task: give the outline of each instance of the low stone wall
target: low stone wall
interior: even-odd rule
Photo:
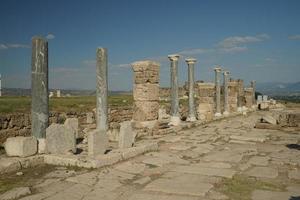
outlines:
[[[0,144],[4,143],[8,137],[21,136],[27,136],[31,135],[31,115],[27,113],[14,113],[10,114],[0,114]],[[119,123],[125,121],[131,121],[133,113],[132,105],[127,107],[119,107],[110,109],[109,116],[109,126],[112,127],[115,122]],[[49,115],[49,125],[53,123],[57,123],[61,124],[64,123],[65,119],[74,117],[78,118],[80,127],[86,123],[86,113],[68,112],[70,113],[51,112]]]

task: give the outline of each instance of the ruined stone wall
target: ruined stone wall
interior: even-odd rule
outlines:
[[[132,68],[134,73],[133,90],[134,107],[133,120],[138,121],[149,121],[158,119],[159,101],[159,70],[160,66],[159,63],[151,61],[140,61],[132,64]]]
[[[232,80],[231,79],[228,83],[228,95],[229,111],[231,112],[235,112],[237,111],[238,95],[238,83],[236,81]]]
[[[159,97],[162,99],[170,99],[170,88],[159,88]],[[183,98],[181,97],[188,95],[188,92],[185,87],[179,87],[178,90],[178,94],[179,98]]]
[[[247,108],[251,108],[253,104],[253,88],[245,88],[244,91],[245,105]]]
[[[203,119],[209,120],[212,119],[214,113],[215,107],[215,84],[211,83],[203,83],[197,82],[197,84],[195,88],[195,93],[197,94],[198,98],[197,103],[196,101],[198,118]]]

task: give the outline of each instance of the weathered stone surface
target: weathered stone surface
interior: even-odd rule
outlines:
[[[276,178],[278,175],[278,170],[270,167],[255,167],[246,172],[247,175],[250,176],[260,178]]]
[[[250,158],[248,162],[249,164],[261,166],[267,166],[269,162],[270,158],[266,156],[267,157],[259,156],[255,156],[251,158]]]
[[[94,122],[94,116],[93,112],[89,112],[87,113],[86,114],[86,123],[90,124]]]
[[[208,183],[203,183],[203,179],[197,175],[181,175],[170,179],[162,178],[156,180],[147,185],[144,190],[149,191],[163,192],[164,193],[182,195],[201,196],[205,196],[205,195],[213,186],[212,184]]]
[[[213,116],[213,110],[214,112],[213,104],[207,103],[201,103],[198,105],[197,112],[199,119],[204,120],[211,120]],[[213,102],[213,98],[211,98],[212,100]]]
[[[47,151],[48,153],[57,154],[63,154],[69,152],[67,151],[72,151],[74,154],[76,151],[76,139],[73,131],[72,130],[67,128],[63,125],[57,124],[51,124],[46,130],[46,141]]]
[[[152,200],[156,199],[159,200],[199,200],[199,198],[197,197],[188,196],[184,196],[180,195],[181,196],[175,195],[158,194],[142,193],[140,194],[135,194],[128,199],[131,200]]]
[[[100,154],[104,154],[106,151],[108,147],[108,136],[107,136],[105,131],[101,131],[96,129],[88,133],[88,152],[89,156],[96,156]]]
[[[75,136],[75,138],[78,138],[78,119],[76,118],[68,118],[66,119],[64,124],[66,128],[71,130]]]
[[[219,151],[221,152],[217,152],[209,154],[203,158],[206,161],[213,161],[228,162],[232,162],[237,163],[241,161],[243,157],[244,156],[239,153],[231,151]]]
[[[145,84],[134,84],[133,89],[133,96],[134,100],[141,101],[158,101],[159,99],[159,85],[157,84],[143,83]]]
[[[18,187],[13,189],[12,189],[6,192],[1,195],[0,194],[0,199],[3,200],[13,200],[21,197],[27,195],[31,194],[31,191],[29,187]]]
[[[148,176],[141,178],[133,182],[135,184],[143,185],[150,182],[151,180],[152,179]]]
[[[116,168],[117,170],[132,174],[140,174],[144,171],[146,167],[145,164],[134,163],[129,161],[128,162],[122,163],[116,166]]]
[[[135,101],[134,104],[134,109],[133,120],[139,121],[143,121],[154,120],[158,119],[158,117],[159,103],[156,101]]]
[[[37,153],[37,139],[34,137],[27,137],[19,136],[17,137],[12,137],[7,139],[4,146],[5,146],[5,150],[7,155],[10,156],[14,156],[25,157],[33,155]]]
[[[288,171],[288,177],[291,179],[300,180],[300,170],[298,169],[294,170],[292,170]]]
[[[277,124],[277,120],[273,117],[269,115],[265,115],[260,119],[264,122],[269,123],[275,125]]]
[[[296,200],[300,194],[300,192],[278,192],[274,191],[260,190],[255,190],[252,194],[252,200],[291,200],[295,199]]]
[[[130,121],[125,121],[120,124],[121,128],[120,126],[119,141],[119,148],[128,148],[132,147],[135,141],[136,133],[132,128],[132,122]]]
[[[47,152],[46,145],[46,139],[44,138],[39,138],[38,141],[38,152],[39,154],[43,154]]]

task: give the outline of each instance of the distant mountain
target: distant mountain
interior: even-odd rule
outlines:
[[[280,95],[295,94],[299,94],[300,92],[300,82],[292,83],[273,82],[268,82],[270,83],[257,83],[256,90],[264,94],[273,95]]]

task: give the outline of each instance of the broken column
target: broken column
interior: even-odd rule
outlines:
[[[133,93],[134,105],[133,120],[139,122],[148,122],[152,121],[154,122],[158,119],[159,101],[159,70],[160,66],[159,63],[152,61],[140,61],[132,63],[132,67],[134,74]],[[142,123],[145,124],[147,123]]]
[[[229,107],[229,111],[232,112],[236,112],[237,110],[238,88],[238,82],[235,80],[230,79],[229,83],[228,84],[228,93],[229,97],[228,99]]]
[[[189,100],[189,114],[187,120],[188,121],[196,121],[195,109],[194,102],[194,65],[196,61],[196,59],[192,58],[187,58],[186,61],[188,65],[188,82]]]
[[[252,103],[254,107],[256,104],[255,92],[256,90],[256,81],[254,80],[252,81],[251,82],[251,87],[253,91],[252,98],[253,98]]]
[[[107,68],[108,64],[107,59],[107,48],[97,48],[96,53],[96,61],[97,59],[96,68],[96,129],[88,133],[88,152],[89,156],[96,156],[99,154],[104,154],[108,146],[108,137],[106,132],[108,128],[108,113],[107,94],[108,90],[107,77]]]
[[[237,80],[238,88],[238,109],[237,107],[238,112],[242,112],[243,111],[244,101],[244,84],[243,80],[239,79]]]
[[[0,73],[0,98],[2,95],[2,78]]]
[[[245,105],[247,108],[252,108],[253,104],[253,88],[249,87],[251,88],[246,88],[244,89]]]
[[[49,114],[48,101],[48,42],[43,38],[34,36],[32,39],[32,65],[31,63],[32,71],[31,90],[32,90],[31,94],[32,98],[31,109],[32,125],[31,129],[32,131],[32,135],[38,138],[45,138],[46,134],[46,129],[48,126],[48,120]]]
[[[229,114],[229,109],[228,94],[229,96],[228,91],[228,87],[229,73],[228,71],[224,71],[223,73],[224,79],[224,113],[222,114],[227,115]]]
[[[221,69],[220,67],[217,67],[214,69],[215,73],[215,102],[216,104],[215,105],[216,113],[215,111],[215,116],[218,117],[222,115],[221,112],[221,103],[220,99],[221,99],[220,77]]]
[[[179,125],[181,120],[180,119],[179,107],[178,88],[178,63],[179,55],[175,54],[176,55],[169,55],[168,58],[170,59],[171,63],[170,68],[171,66],[171,113],[170,125],[175,125],[173,126]]]

